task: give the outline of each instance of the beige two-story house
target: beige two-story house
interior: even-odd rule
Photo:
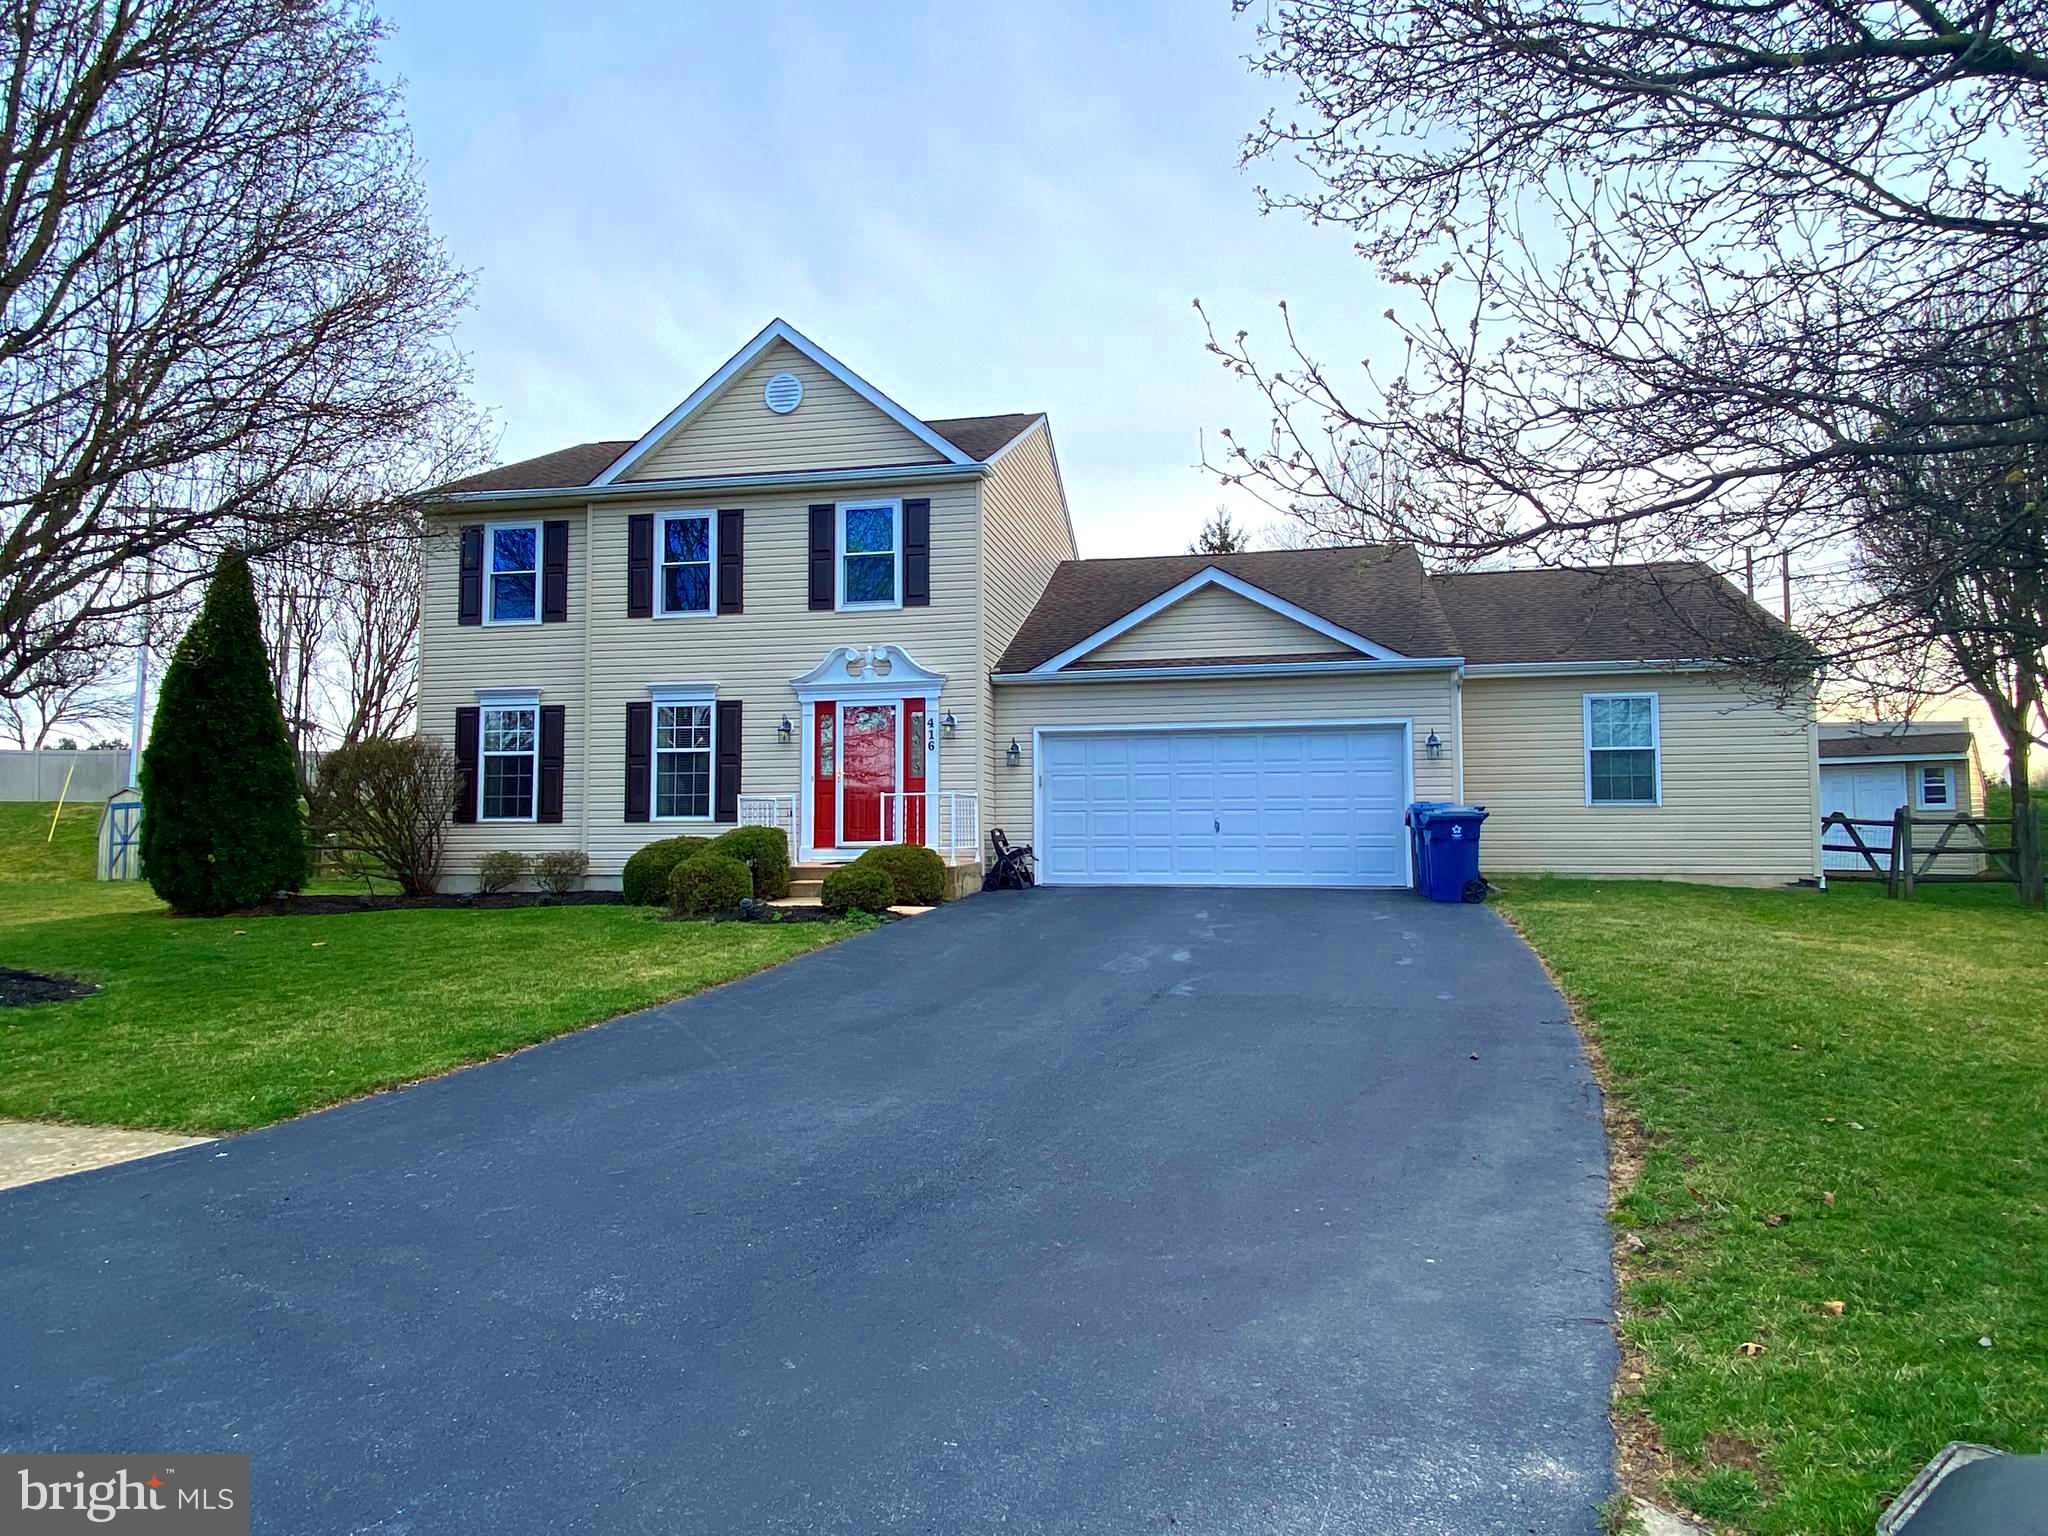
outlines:
[[[1041,881],[1094,884],[1405,885],[1411,872],[1402,812],[1416,798],[1485,803],[1485,868],[1774,882],[1817,874],[1817,765],[1812,704],[1754,699],[1714,657],[1763,616],[1711,570],[1683,564],[1569,571],[1433,574],[1405,547],[1079,560],[1048,420],[1040,413],[925,419],[912,414],[784,322],[771,323],[642,437],[585,444],[454,482],[434,497],[425,563],[420,725],[452,741],[464,775],[450,850],[454,884],[490,849],[584,849],[594,885],[616,884],[626,857],[652,838],[746,822],[783,827],[798,863],[830,863],[882,842],[919,841],[970,867],[984,858],[991,827],[1036,846]]]

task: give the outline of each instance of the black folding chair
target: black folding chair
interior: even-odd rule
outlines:
[[[1026,889],[1034,884],[1032,845],[1012,845],[1002,829],[996,828],[990,831],[990,841],[994,857],[984,877],[983,888],[985,892]]]

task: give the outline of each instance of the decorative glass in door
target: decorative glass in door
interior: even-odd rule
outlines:
[[[893,704],[842,704],[839,733],[841,841],[846,844],[876,844],[896,841],[897,815],[897,706]]]

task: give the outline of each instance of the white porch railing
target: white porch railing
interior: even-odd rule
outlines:
[[[742,826],[761,826],[778,828],[787,835],[793,859],[800,845],[797,835],[797,795],[751,795],[743,794],[738,797],[737,812],[738,824]]]
[[[954,862],[980,859],[980,823],[978,794],[958,791],[920,792],[895,791],[884,794],[885,825],[892,830],[907,827],[912,835],[922,831],[922,837],[916,839]]]

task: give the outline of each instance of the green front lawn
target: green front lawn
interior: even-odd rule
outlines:
[[[94,981],[103,991],[79,1001],[0,1010],[0,1116],[208,1132],[243,1130],[506,1052],[593,1022],[749,974],[869,926],[865,920],[779,925],[673,923],[646,909],[606,906],[357,913],[327,917],[172,919],[144,885],[101,885],[90,881],[96,807],[60,823],[55,852],[43,842],[51,807],[0,805],[0,965]]]
[[[1622,1261],[1624,1339],[1638,1353],[1643,1382],[1623,1381],[1622,1413],[1647,1410],[1674,1461],[1664,1491],[1700,1514],[1743,1531],[1862,1534],[1922,1464],[1951,1439],[2040,1452],[2048,1435],[2048,992],[2040,962],[2048,921],[2019,909],[2011,887],[1924,887],[1913,903],[1887,901],[1878,887],[1840,884],[1826,894],[1641,883],[1509,881],[1502,901],[1577,1004],[1612,1079],[1611,1100],[1642,1129],[1643,1172],[1617,1203],[1614,1220],[1649,1246]]]

